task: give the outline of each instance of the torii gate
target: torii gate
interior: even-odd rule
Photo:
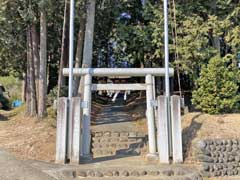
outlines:
[[[147,109],[146,114],[147,118],[149,142],[149,151],[148,158],[158,158],[157,152],[161,163],[169,163],[170,156],[173,157],[173,161],[178,163],[183,161],[182,152],[182,148],[180,102],[180,97],[175,96],[170,98],[169,77],[174,75],[174,70],[169,67],[168,28],[168,17],[167,0],[164,0],[164,11],[165,53],[165,68],[73,68],[74,48],[74,0],[71,0],[70,11],[70,29],[69,68],[63,69],[63,75],[69,76],[69,93],[68,98],[61,98],[58,103],[57,135],[56,156],[56,161],[65,163],[68,158],[73,163],[80,163],[80,156],[86,157],[90,156],[90,136],[91,91],[102,90],[145,90],[146,92]],[[133,77],[140,76],[145,77],[145,84],[92,84],[92,76],[129,76]],[[84,76],[84,92],[83,99],[72,97],[73,76]],[[157,102],[152,89],[156,87],[153,84],[153,78],[156,76],[165,76],[165,96],[159,97]],[[154,110],[154,106],[158,106],[158,126],[157,141],[156,138],[156,134]],[[81,117],[80,109],[83,108],[83,116]],[[92,49],[92,44],[88,44],[88,48]],[[92,57],[92,51],[90,51],[88,55]]]

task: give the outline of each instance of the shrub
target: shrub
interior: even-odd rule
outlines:
[[[11,106],[10,107],[10,103],[8,99],[2,95],[0,95],[0,109],[7,110],[9,110]]]
[[[204,112],[211,114],[227,113],[234,112],[238,109],[239,105],[239,100],[240,100],[238,84],[240,80],[239,71],[236,66],[231,63],[231,57],[227,55],[224,59],[218,56],[211,59],[210,60],[208,65],[203,67],[201,71],[200,78],[196,81],[197,89],[193,93],[193,97],[192,101],[196,108]]]
[[[56,125],[57,121],[56,123],[57,115],[57,110],[52,107],[50,107],[47,109],[47,113],[48,115],[46,120],[48,124],[52,127],[56,128]]]
[[[58,86],[57,88],[57,86],[55,87],[51,90],[47,96],[47,105],[48,107],[53,105],[55,100],[57,99]],[[64,86],[64,88],[63,86],[60,92],[60,97],[67,97],[68,95],[68,87]]]
[[[9,98],[10,104],[15,100],[20,99],[21,99],[21,95],[22,81],[17,78],[16,78],[12,76],[7,76],[3,77],[0,77],[0,84],[1,84],[5,87],[6,93],[6,94],[10,96]]]

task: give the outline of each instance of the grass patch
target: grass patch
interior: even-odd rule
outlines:
[[[57,124],[57,110],[52,107],[49,107],[47,110],[47,115],[46,119],[45,119],[49,126],[54,127],[52,128],[56,128]]]
[[[14,102],[13,101],[18,99],[21,100],[21,93],[22,85],[22,81],[17,78],[16,78],[12,76],[7,76],[5,77],[0,77],[0,84],[2,84],[5,88],[6,92],[5,95],[8,96],[10,103]]]

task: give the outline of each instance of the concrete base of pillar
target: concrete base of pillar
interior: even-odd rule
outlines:
[[[91,155],[84,155],[80,157],[81,164],[83,161],[83,163],[87,163],[93,160],[93,156]]]
[[[147,154],[146,158],[147,156],[147,161],[152,162],[158,162],[159,161],[159,157],[157,153],[153,154],[152,155],[151,153]]]

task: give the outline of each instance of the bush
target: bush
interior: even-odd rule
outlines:
[[[53,88],[49,93],[47,97],[47,105],[48,107],[53,105],[55,100],[57,99],[58,86],[57,88],[57,86]],[[68,87],[64,86],[64,88],[63,86],[60,92],[60,97],[67,97],[68,95]]]
[[[6,76],[4,77],[0,77],[0,84],[1,84],[5,87],[6,93],[7,94],[11,97],[9,97],[10,105],[14,100],[21,99],[21,95],[22,81],[17,78],[16,78],[12,76]]]
[[[0,109],[7,110],[9,110],[11,106],[10,107],[10,103],[8,99],[2,95],[0,95]]]
[[[239,71],[236,66],[231,63],[231,57],[227,56],[224,58],[218,57],[211,58],[208,65],[203,67],[201,71],[200,77],[197,81],[197,89],[193,93],[193,97],[192,101],[196,108],[204,112],[211,114],[227,113],[234,112],[239,108],[239,102],[240,98],[238,84],[240,80]]]
[[[48,115],[46,120],[48,124],[52,127],[56,128],[57,120],[56,122],[57,118],[57,110],[52,107],[50,107],[47,109],[47,113]]]

